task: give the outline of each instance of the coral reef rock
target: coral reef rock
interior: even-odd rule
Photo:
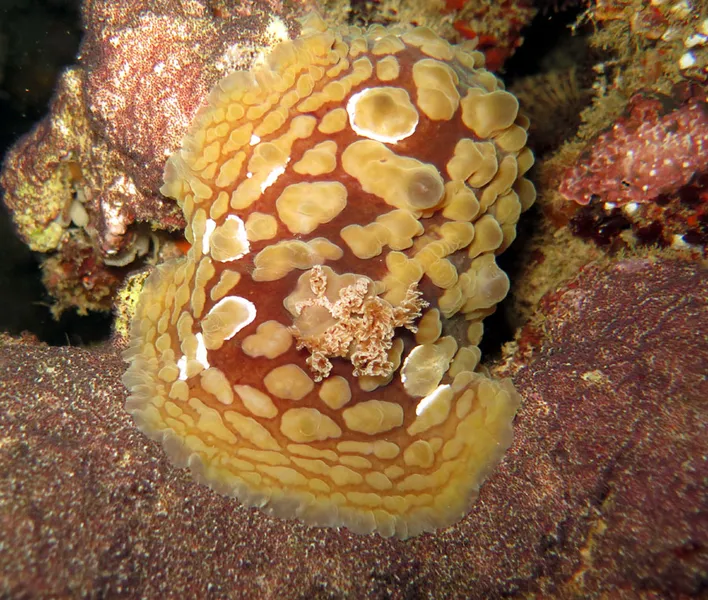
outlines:
[[[527,595],[570,598],[633,597],[683,597],[704,591],[708,578],[708,526],[705,519],[708,442],[707,363],[708,278],[704,269],[684,262],[630,259],[603,268],[591,267],[543,303],[546,340],[534,361],[520,369],[514,379],[524,401],[515,422],[515,439],[505,459],[485,484],[468,517],[447,530],[406,540],[356,536],[346,530],[320,529],[271,518],[195,483],[185,471],[173,467],[157,444],[146,439],[122,408],[126,393],[120,381],[123,368],[119,348],[52,348],[28,341],[0,338],[0,360],[5,372],[0,384],[0,537],[13,550],[0,553],[0,594],[9,597],[48,595],[115,595],[161,597],[302,598],[460,597],[482,599]]]
[[[176,231],[185,227],[182,215],[175,203],[159,194],[165,158],[177,147],[196,111],[215,82],[236,68],[248,68],[264,49],[298,31],[294,17],[303,7],[293,2],[287,10],[278,3],[267,0],[240,2],[237,14],[211,0],[193,0],[189,2],[142,0],[118,3],[111,0],[86,0],[81,7],[85,31],[77,64],[62,73],[48,115],[10,149],[0,172],[0,189],[20,235],[33,251],[55,252],[58,257],[45,267],[47,281],[60,271],[55,263],[65,261],[72,272],[73,255],[65,255],[65,237],[77,235],[69,230],[81,229],[93,252],[91,279],[120,281],[122,267],[147,254],[148,247],[169,243],[169,237],[156,238],[150,230]],[[71,285],[48,289],[58,299],[58,311],[66,307],[108,310],[118,284],[110,286],[101,299],[91,287],[82,292],[83,279],[77,277]]]

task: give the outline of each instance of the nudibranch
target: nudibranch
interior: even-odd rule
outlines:
[[[319,526],[344,526],[356,532],[404,538],[450,525],[465,516],[481,485],[510,444],[519,397],[510,382],[490,379],[478,369],[483,320],[507,294],[510,281],[494,260],[513,240],[519,214],[535,201],[534,187],[524,176],[534,161],[526,143],[528,120],[518,113],[518,102],[484,66],[484,56],[469,46],[452,46],[429,29],[393,30],[383,28],[328,30],[321,18],[310,16],[297,39],[283,42],[248,72],[231,73],[215,86],[177,151],[167,160],[163,193],[177,200],[188,223],[184,234],[192,246],[185,257],[158,265],[147,279],[135,312],[126,359],[130,364],[124,380],[131,393],[125,406],[143,432],[161,442],[175,464],[189,467],[198,481],[276,516]]]

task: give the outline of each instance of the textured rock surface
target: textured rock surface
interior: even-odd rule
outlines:
[[[454,528],[404,542],[351,535],[345,531],[312,529],[263,516],[192,482],[186,472],[172,468],[158,446],[138,432],[122,409],[125,394],[119,380],[123,367],[116,350],[53,349],[3,338],[0,348],[0,479],[0,594],[13,597],[48,595],[228,596],[237,598],[450,597],[492,598],[533,591],[551,597],[677,597],[680,593],[698,595],[708,582],[708,525],[705,514],[708,441],[706,365],[708,361],[708,285],[705,270],[680,262],[655,263],[634,259],[603,269],[589,268],[564,290],[544,302],[546,341],[531,365],[520,369],[514,380],[526,400],[517,418],[515,442],[499,469],[488,481],[470,515]]]
[[[24,242],[35,252],[56,252],[60,259],[45,263],[45,283],[51,285],[58,274],[73,278],[69,285],[48,288],[58,301],[58,311],[74,306],[82,310],[109,310],[117,287],[116,283],[98,292],[73,271],[75,244],[92,252],[90,279],[122,279],[121,267],[147,255],[151,242],[154,250],[173,244],[168,235],[155,238],[154,231],[175,231],[185,227],[182,216],[176,205],[159,194],[165,157],[176,148],[186,127],[212,85],[227,72],[249,66],[257,54],[280,38],[297,33],[294,18],[302,8],[296,1],[286,8],[279,1],[257,0],[239,3],[237,11],[218,0],[133,0],[126,2],[87,0],[81,5],[85,34],[76,64],[61,75],[47,115],[7,153],[0,174],[4,201]],[[62,261],[68,263],[67,273],[62,273]]]

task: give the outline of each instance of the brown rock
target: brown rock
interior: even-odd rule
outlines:
[[[224,597],[239,598],[489,598],[528,593],[549,597],[674,597],[700,593],[708,583],[707,465],[708,278],[701,267],[676,261],[658,262],[633,259],[603,269],[590,267],[547,305],[546,342],[534,361],[517,373],[516,384],[526,399],[516,422],[516,440],[499,469],[484,486],[468,518],[454,528],[402,542],[273,520],[194,483],[184,471],[172,468],[159,447],[137,431],[121,407],[126,394],[119,380],[124,368],[115,345],[99,349],[49,348],[28,340],[0,339],[0,595],[9,597],[66,596]]]

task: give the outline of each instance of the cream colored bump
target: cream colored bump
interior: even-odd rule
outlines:
[[[520,204],[521,202],[522,211],[525,211],[532,206],[536,198],[536,191],[532,182],[526,178],[520,177],[514,184],[513,188],[516,192],[519,198]]]
[[[316,448],[306,444],[287,444],[287,450],[291,453],[310,458],[321,458],[335,463],[338,459],[338,454],[332,450]]]
[[[422,316],[418,324],[418,329],[415,335],[416,343],[420,345],[425,344],[432,344],[438,340],[442,331],[442,323],[440,317],[440,311],[434,308],[426,311]]]
[[[395,143],[410,136],[415,132],[419,119],[418,111],[412,103],[407,91],[403,88],[383,86],[365,89],[351,96],[347,104],[347,111],[351,128],[360,136],[387,143]]]
[[[517,177],[518,171],[516,160],[514,156],[508,155],[500,163],[497,173],[482,192],[480,199],[480,210],[485,211],[496,201],[498,197],[510,190]]]
[[[398,336],[393,342],[387,353],[387,359],[392,365],[391,372],[387,375],[382,375],[374,376],[366,375],[358,377],[359,386],[362,391],[369,392],[376,390],[377,388],[386,386],[392,380],[394,375],[401,363],[401,359],[404,348],[403,340]]]
[[[276,208],[280,218],[291,232],[297,234],[309,234],[322,224],[327,223],[336,217],[345,208],[347,201],[347,189],[342,183],[332,181],[308,183],[307,182],[292,184],[286,187],[276,201]]]
[[[364,478],[366,483],[372,488],[378,491],[386,491],[392,489],[393,487],[391,480],[382,473],[375,472],[365,474]]]
[[[388,34],[376,39],[372,45],[371,52],[374,56],[389,55],[395,54],[405,49],[405,45],[398,36]]]
[[[209,218],[215,221],[221,219],[225,215],[228,210],[229,204],[229,195],[226,191],[221,191],[218,196],[216,200],[211,204],[209,211]]]
[[[270,419],[278,415],[278,410],[270,397],[258,389],[248,385],[234,385],[233,388],[247,410],[255,416]]]
[[[380,81],[387,82],[392,81],[398,78],[400,74],[400,64],[397,58],[393,56],[386,56],[386,57],[378,61],[376,65],[376,73],[377,77]]]
[[[363,481],[363,477],[358,473],[347,467],[340,465],[336,465],[330,469],[328,475],[339,488],[352,485],[360,485]]]
[[[498,168],[497,152],[493,143],[489,142],[476,142],[471,150],[471,155],[473,159],[474,170],[471,176],[467,179],[467,183],[474,188],[480,188],[490,182],[496,173]]]
[[[472,222],[478,216],[480,209],[480,205],[474,192],[462,181],[450,181],[445,184],[445,196],[443,214],[445,218],[457,221],[466,222]]]
[[[478,69],[472,76],[470,79],[482,87],[488,92],[492,92],[501,88],[503,89],[503,85],[500,79],[498,78],[492,73],[485,69]]]
[[[519,176],[526,174],[533,165],[535,161],[533,153],[529,148],[525,148],[520,152],[518,153],[517,158]]]
[[[457,350],[457,344],[454,338],[449,335],[440,339],[434,344],[425,344],[414,347],[406,358],[401,369],[401,380],[407,393],[415,397],[427,396],[435,390],[447,370],[454,355]]]
[[[403,34],[401,37],[405,43],[419,48],[424,53],[436,59],[448,61],[452,60],[454,56],[453,48],[449,43],[439,36],[431,29],[427,27],[416,27],[416,28]]]
[[[218,282],[211,288],[210,295],[211,300],[215,302],[220,300],[232,290],[239,282],[241,278],[241,274],[238,272],[225,269],[221,274]]]
[[[292,166],[293,170],[297,173],[303,175],[310,175],[314,176],[321,175],[334,171],[337,165],[337,144],[331,140],[319,143],[304,153],[302,158]]]
[[[410,211],[398,209],[379,216],[374,223],[365,226],[355,225],[349,225],[343,228],[340,233],[342,238],[356,256],[363,259],[371,258],[380,254],[384,245],[388,245],[394,250],[400,250],[408,248],[413,244],[413,238],[423,233],[424,229],[421,223]]]
[[[246,236],[249,242],[260,241],[270,239],[276,236],[278,227],[277,220],[272,215],[256,211],[250,214],[247,219],[245,224]]]
[[[409,248],[413,242],[412,238],[419,236],[423,233],[424,229],[418,218],[417,219],[410,211],[398,209],[388,212],[377,217],[376,222],[384,226],[389,232],[387,243],[392,250],[401,250]]]
[[[326,405],[335,410],[340,409],[350,401],[352,396],[350,387],[348,381],[344,378],[340,376],[330,376],[322,382],[318,394],[320,398]]]
[[[235,102],[231,102],[228,107],[226,111],[226,117],[230,123],[234,123],[242,119],[245,115],[245,109],[242,105]],[[221,82],[219,84],[221,87]]]
[[[315,492],[321,494],[331,494],[331,486],[320,479],[316,478],[310,478],[308,481],[308,487]]]
[[[447,373],[448,376],[453,378],[463,371],[474,371],[477,367],[481,358],[481,351],[477,346],[461,347],[455,356]]]
[[[187,225],[184,232],[185,238],[190,244],[194,245],[194,234],[192,230],[192,222],[195,212],[195,206],[193,196],[192,194],[187,194],[182,205],[182,209]]]
[[[403,456],[405,464],[410,467],[428,468],[432,466],[435,460],[435,453],[430,443],[424,440],[416,440],[404,450]]]
[[[224,424],[220,413],[206,405],[196,398],[189,399],[189,406],[197,413],[198,417],[196,423],[196,427],[203,432],[211,435],[230,444],[236,443],[237,438]]]
[[[504,239],[499,251],[500,252],[507,248],[513,241],[516,235],[516,224],[519,220],[522,207],[518,195],[512,190],[510,190],[497,199],[495,203],[489,208],[488,212],[493,215],[500,224],[504,235]]]
[[[388,204],[397,208],[419,211],[433,208],[439,204],[444,194],[444,186],[442,178],[434,166],[411,158],[397,155],[380,142],[372,140],[360,140],[349,145],[342,154],[342,165],[346,173],[357,179],[365,192],[377,195]]]
[[[441,385],[420,401],[416,408],[416,418],[413,422],[406,430],[410,436],[416,436],[427,431],[433,427],[442,424],[450,415],[454,393],[451,385]]]
[[[254,134],[260,138],[267,136],[281,128],[287,121],[289,115],[286,107],[282,106],[277,106],[265,116],[259,125],[254,129]]]
[[[196,273],[195,282],[190,301],[192,312],[195,318],[200,318],[202,314],[205,305],[206,299],[205,287],[208,282],[213,276],[215,272],[211,259],[206,257],[201,260]]]
[[[195,273],[194,283],[195,287],[205,287],[215,274],[215,269],[212,260],[207,257],[203,257],[200,261]]]
[[[171,300],[173,299],[173,294],[176,289],[174,285],[171,285],[165,293],[163,305],[165,308],[162,313],[158,322],[158,333],[165,334],[169,326],[169,318],[170,314],[168,309],[171,304]],[[171,288],[172,292],[169,292]],[[172,293],[172,295],[168,294]]]
[[[297,457],[292,457],[291,462],[298,467],[316,474],[322,474],[326,473],[326,464],[322,461],[315,461],[306,459],[302,459]]]
[[[443,289],[447,289],[453,286],[457,282],[458,276],[457,268],[447,259],[438,259],[428,266],[425,271],[427,275],[435,286]]]
[[[379,255],[381,253],[384,246],[388,242],[389,234],[388,230],[380,224],[376,223],[372,223],[365,226],[354,224],[348,225],[340,231],[340,236],[357,258],[364,259],[369,259]]]
[[[190,187],[194,195],[194,199],[195,203],[200,203],[205,200],[211,199],[213,197],[214,191],[210,186],[195,177],[190,177],[188,181]]]
[[[173,364],[168,364],[161,368],[157,375],[159,379],[167,383],[171,383],[175,381],[179,374],[179,369]]]
[[[310,377],[301,368],[294,364],[287,364],[273,369],[264,377],[264,384],[269,393],[278,398],[298,401],[302,399],[314,389],[314,383]]]
[[[350,68],[350,64],[348,60],[342,59],[332,67],[325,72],[326,76],[331,79],[339,77],[342,73]]]
[[[465,271],[458,276],[458,282],[453,286],[445,291],[438,299],[438,307],[445,318],[449,319],[459,311],[469,296],[473,293],[474,283],[472,276]]]
[[[405,297],[406,292],[412,284],[419,282],[424,273],[423,269],[420,263],[414,259],[410,259],[404,254],[400,252],[389,252],[386,256],[386,263],[389,273],[384,277],[383,281],[385,289],[384,299],[394,305],[398,305]]]
[[[279,139],[268,142],[260,142],[254,148],[248,164],[248,171],[254,174],[263,173],[270,173],[274,168],[285,166],[289,157],[288,137],[285,135],[282,140]],[[284,145],[282,141],[286,142]]]
[[[275,320],[270,320],[260,324],[257,328],[256,333],[248,336],[242,341],[242,349],[244,353],[253,358],[257,358],[263,356],[271,360],[283,354],[291,347],[293,339],[288,327]]]
[[[248,122],[231,131],[228,139],[223,148],[224,154],[239,151],[235,156],[242,155],[245,159],[245,155],[240,149],[248,145],[253,134],[253,123]]]
[[[518,100],[508,92],[501,90],[485,93],[478,88],[468,90],[467,95],[461,100],[463,123],[478,136],[482,138],[489,138],[492,133],[508,128],[514,123],[518,113]]]
[[[204,337],[204,343],[207,349],[214,350],[221,348],[224,342],[228,340],[254,320],[256,316],[256,306],[247,299],[237,296],[227,296],[218,302],[201,321],[201,326]]]
[[[245,159],[245,153],[241,151],[225,161],[221,166],[217,177],[215,183],[218,187],[223,188],[231,187],[240,177]]]
[[[237,454],[254,462],[274,466],[280,466],[292,464],[291,463],[290,459],[281,453],[274,450],[260,450],[244,447],[239,447],[237,450]],[[243,415],[237,415],[243,419],[257,423],[257,422],[249,417],[243,417]]]
[[[390,479],[394,480],[398,479],[404,475],[406,471],[398,465],[390,465],[383,470],[384,474]],[[402,512],[406,509],[399,510],[397,506],[393,508],[397,512]],[[387,503],[388,499],[387,497],[383,502]]]
[[[339,462],[344,465],[350,467],[354,468],[358,470],[364,470],[371,469],[373,465],[370,460],[360,456],[356,456],[347,455],[339,457]]]
[[[416,62],[413,67],[413,78],[417,91],[417,103],[420,109],[432,120],[451,120],[460,105],[460,94],[457,87],[459,80],[458,76],[450,66],[442,62],[430,59],[423,59]]]
[[[510,285],[508,277],[497,265],[493,254],[488,253],[478,257],[471,262],[468,272],[474,279],[476,283],[474,293],[466,302],[463,308],[464,313],[469,313],[475,310],[490,308],[494,306],[504,298],[508,292]]]
[[[307,484],[308,479],[297,470],[287,467],[261,465],[257,465],[257,469],[270,477],[286,488],[291,487],[302,487]]]
[[[341,437],[342,433],[341,429],[333,420],[316,409],[312,408],[294,408],[286,411],[281,418],[280,427],[280,431],[287,437],[295,442],[306,443]]]
[[[342,249],[323,238],[316,238],[307,242],[288,240],[269,246],[260,251],[254,259],[254,270],[252,274],[253,281],[272,281],[282,278],[294,269],[306,270],[316,265],[320,265],[329,260],[339,260],[343,254]]]
[[[462,43],[457,45],[453,46],[453,50],[457,59],[467,70],[471,71],[484,66],[485,62],[485,57],[483,53],[475,50],[475,49],[469,46],[465,47]]]
[[[262,450],[271,451],[270,455],[276,454],[275,451],[281,450],[280,445],[267,429],[254,419],[244,415],[235,411],[230,410],[223,413],[223,418],[232,425],[237,432],[245,439],[252,443]],[[249,458],[256,458],[265,463],[268,459],[265,453],[246,448],[240,448],[238,453]],[[285,457],[275,455],[274,460],[281,460]]]
[[[171,385],[169,393],[169,397],[175,400],[179,400],[185,402],[188,400],[189,394],[189,385],[183,380],[177,380]]]
[[[341,96],[340,101],[346,94],[345,88],[338,81],[334,82],[330,82],[326,87],[326,91],[316,92],[308,96],[296,105],[296,110],[302,113],[311,113],[319,110],[329,102],[338,101],[336,96]],[[334,86],[331,84],[337,84],[339,93],[335,94]]]
[[[190,283],[184,282],[179,287],[175,293],[173,311],[171,323],[174,324],[179,317],[184,306],[186,305],[190,298]],[[188,261],[192,264],[192,261]]]
[[[373,66],[370,60],[366,57],[362,57],[355,60],[352,64],[352,72],[345,76],[341,81],[346,84],[347,88],[351,89],[365,81],[371,77],[373,73]]]
[[[222,225],[217,226],[209,238],[210,254],[216,261],[225,262],[236,260],[245,255],[250,250],[244,223],[240,218],[234,215],[228,215],[226,219]]]
[[[368,51],[367,38],[358,36],[352,39],[350,45],[349,52],[349,56],[354,58],[358,56],[363,53]]]
[[[524,147],[527,141],[527,135],[526,130],[515,124],[494,137],[494,141],[498,148],[505,152],[512,153],[517,153]]]
[[[481,153],[474,140],[467,138],[463,138],[456,143],[453,156],[448,162],[446,166],[446,171],[452,180],[466,180],[478,169],[477,164],[481,157]]]
[[[482,254],[496,250],[502,244],[504,237],[502,230],[499,224],[492,215],[483,215],[475,224],[475,237],[468,249],[468,257],[474,258]]]
[[[393,429],[402,425],[403,421],[403,410],[399,404],[377,400],[369,400],[350,407],[346,409],[342,412],[342,416],[348,429],[369,435],[376,435]]]
[[[263,169],[253,173],[252,177],[244,179],[232,193],[230,201],[230,207],[239,211],[247,209],[257,200],[261,197],[262,192],[276,181],[278,177],[284,173],[286,160],[283,158],[283,164],[274,164],[268,169]]]
[[[353,492],[346,492],[345,496],[351,504],[360,506],[369,509],[375,508],[381,506],[383,502],[381,496],[375,493],[356,492],[352,491]],[[366,528],[367,530],[376,526],[374,525],[367,524]]]
[[[185,311],[180,314],[179,318],[176,323],[177,327],[178,340],[184,340],[189,336],[193,334],[193,329],[194,319],[192,315]]]
[[[327,134],[332,134],[343,130],[348,125],[348,116],[346,110],[343,108],[336,108],[325,114],[318,126],[318,130],[322,133]]]
[[[191,230],[193,237],[190,242],[192,246],[190,249],[194,264],[198,262],[202,255],[204,247],[204,235],[206,231],[207,223],[207,217],[206,212],[203,208],[199,208],[194,214],[194,216],[191,222]],[[190,229],[189,224],[185,232],[185,238],[188,229]]]
[[[301,29],[301,36],[311,35],[328,31],[328,25],[316,11],[309,11],[300,19]]]
[[[467,330],[467,340],[471,346],[478,346],[480,343],[483,335],[484,327],[482,321],[478,322],[474,322],[469,324]]]
[[[233,403],[233,393],[230,384],[223,371],[215,367],[212,367],[207,369],[200,374],[200,379],[201,387],[207,392],[215,396],[220,403],[225,405],[229,405]]]
[[[337,443],[337,451],[341,453],[353,453],[365,455],[371,455],[374,451],[374,443],[369,442],[352,441],[348,440]]]
[[[170,417],[177,418],[184,413],[182,409],[172,402],[165,402],[164,408],[167,413]]]

